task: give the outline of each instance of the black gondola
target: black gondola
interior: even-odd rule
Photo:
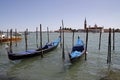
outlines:
[[[84,49],[84,45],[83,41],[79,38],[79,35],[75,45],[72,47],[72,50],[70,54],[69,52],[69,57],[71,62],[74,62],[75,61],[83,55],[85,50]]]
[[[35,50],[29,50],[21,52],[13,53],[13,52],[8,49],[10,48],[7,48],[8,58],[11,60],[16,60],[28,58],[36,56],[43,54],[44,54],[53,50],[56,48],[58,47],[56,46],[58,46],[60,41],[60,37],[54,41],[50,43],[46,43],[45,46],[44,46],[41,48],[39,48]]]

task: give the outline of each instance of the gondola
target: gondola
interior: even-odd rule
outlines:
[[[79,36],[78,37],[78,38],[75,45],[72,47],[72,49],[71,53],[69,53],[70,62],[73,62],[77,60],[83,55],[84,55],[84,50],[85,52],[84,48],[84,44],[82,40],[81,40]]]
[[[16,60],[28,58],[36,56],[43,54],[44,54],[53,50],[56,48],[58,47],[56,46],[58,46],[60,41],[60,37],[58,38],[54,41],[50,43],[46,43],[42,48],[39,48],[35,50],[29,50],[21,52],[18,52],[14,53],[11,51],[10,50],[7,46],[6,50],[7,48],[8,58],[11,60]]]

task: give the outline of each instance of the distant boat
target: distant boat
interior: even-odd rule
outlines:
[[[11,60],[16,60],[28,58],[40,55],[43,53],[44,54],[53,50],[56,48],[57,48],[58,45],[60,41],[60,37],[54,41],[50,43],[46,43],[42,48],[39,48],[35,50],[30,50],[19,52],[13,53],[13,52],[8,49],[10,48],[7,48],[8,58]]]
[[[22,37],[20,37],[12,36],[12,38],[8,37],[4,34],[0,34],[0,43],[4,42],[8,42],[12,40],[13,41],[17,41],[22,39]]]
[[[82,40],[81,40],[79,36],[78,37],[78,38],[75,45],[72,47],[72,50],[70,54],[69,52],[69,57],[71,62],[75,61],[81,57],[84,53],[84,44]]]
[[[0,34],[0,38],[2,39],[6,37],[4,34]]]
[[[14,33],[13,36],[22,36],[22,33]]]

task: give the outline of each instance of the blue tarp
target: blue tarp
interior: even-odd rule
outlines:
[[[36,50],[27,50],[27,52],[32,53],[36,52]]]
[[[30,54],[36,52],[36,50],[26,50],[28,51],[18,52],[15,54],[21,55],[26,54]]]
[[[75,51],[70,54],[71,58],[73,58],[78,57],[82,55],[82,52]]]
[[[82,52],[84,49],[84,44],[82,40],[78,37],[78,38],[76,42],[75,46],[73,46],[72,51],[78,51]]]
[[[15,54],[31,54],[31,53],[25,51],[23,52],[19,52]]]
[[[85,44],[83,42],[79,37],[76,42],[76,46],[77,45],[83,46]]]

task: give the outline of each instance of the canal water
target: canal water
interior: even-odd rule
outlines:
[[[60,46],[60,45],[53,51],[49,52],[49,53],[44,55],[44,58],[41,58],[41,56],[34,57],[32,58],[21,60],[12,61],[8,59],[7,51],[6,51],[5,47],[6,43],[4,43],[0,44],[0,80],[120,80],[120,38],[120,34],[118,33],[115,34],[115,48],[114,52],[112,49],[112,62],[109,66],[107,63],[108,43],[108,33],[103,33],[102,36],[101,44],[101,48],[100,52],[98,49],[99,43],[99,33],[89,33],[88,48],[87,61],[85,61],[84,56],[78,61],[73,64],[70,63],[68,57],[68,52],[70,52],[72,47],[72,33],[65,33],[65,60],[63,63],[62,56],[62,50]],[[23,39],[22,40],[17,42],[17,48],[16,46],[16,42],[13,42],[13,52],[25,51],[25,44],[24,35],[22,35]],[[28,49],[36,49],[36,40],[35,33],[30,33],[30,35],[28,35]],[[85,42],[86,33],[75,33],[75,41],[79,35],[84,42]],[[52,41],[56,39],[59,35],[59,33],[50,33],[50,41]],[[43,33],[43,46],[47,41],[47,33]],[[40,45],[39,41],[38,39],[38,45]]]

